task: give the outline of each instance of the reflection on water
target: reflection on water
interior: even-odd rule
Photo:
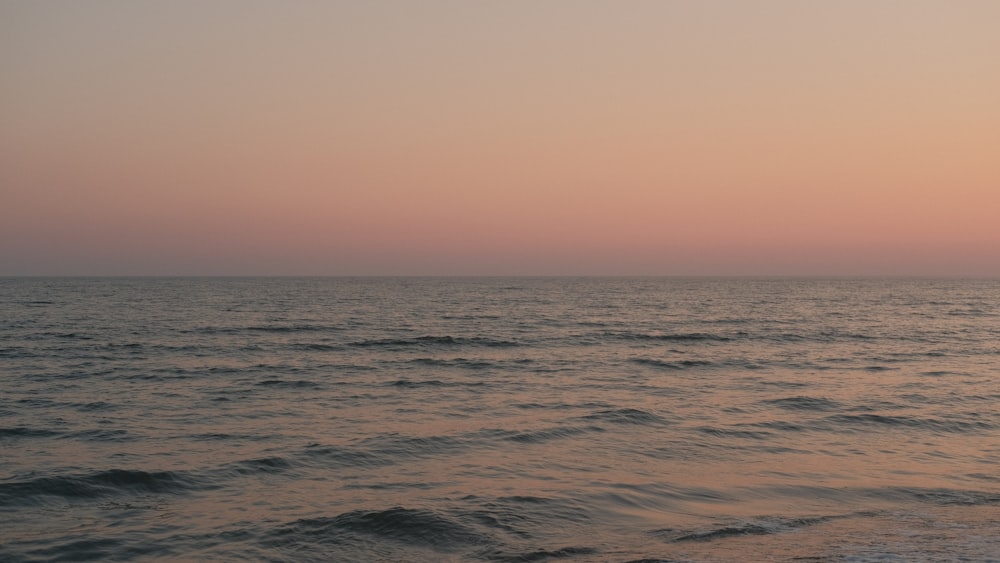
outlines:
[[[996,534],[1000,496],[1000,422],[997,360],[1000,355],[1000,282],[987,280],[585,279],[318,279],[0,279],[2,385],[0,408],[0,507],[8,524],[0,537],[0,557],[16,560],[83,559],[451,560],[718,560],[817,559],[990,560],[1000,549]]]

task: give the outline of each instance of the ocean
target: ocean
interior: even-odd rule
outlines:
[[[597,278],[0,278],[0,561],[1000,561],[1000,279]]]

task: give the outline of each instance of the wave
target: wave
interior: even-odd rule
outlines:
[[[457,367],[471,369],[485,369],[499,367],[497,363],[483,360],[475,360],[463,358],[443,359],[425,357],[408,360],[408,363],[427,366],[438,367]]]
[[[569,426],[563,426],[544,429],[524,431],[513,433],[507,436],[506,440],[522,443],[535,444],[547,442],[553,440],[566,438],[588,433],[599,432],[604,432],[603,428],[599,426],[587,426],[583,427]]]
[[[759,519],[729,524],[716,528],[683,532],[677,532],[673,530],[662,530],[655,534],[668,536],[664,539],[672,542],[711,541],[735,536],[758,535],[767,535],[790,531],[800,528],[826,522],[837,517],[831,516],[823,516],[807,518],[775,518]]]
[[[22,427],[14,427],[10,428],[0,428],[0,439],[9,438],[34,438],[51,437],[61,435],[61,432],[46,429]]]
[[[698,332],[686,333],[648,333],[626,332],[605,332],[602,336],[626,340],[639,341],[684,342],[726,342],[734,340],[733,337],[716,334]]]
[[[231,470],[238,474],[244,475],[265,473],[266,474],[282,473],[291,470],[294,464],[282,457],[268,457],[266,458],[261,458],[246,460],[235,463],[230,466]]]
[[[924,376],[933,377],[939,377],[955,375],[967,375],[962,373],[942,370],[936,370],[934,371],[928,371],[920,372],[920,375]]]
[[[896,506],[912,507],[913,504],[925,504],[937,506],[1000,506],[1000,491],[989,490],[894,486],[878,487],[838,487],[819,485],[772,484],[755,487],[757,494],[764,494],[795,498],[821,499],[859,506],[870,505],[873,500],[878,504],[889,502]],[[869,516],[874,514],[871,510],[843,515],[838,517]]]
[[[750,426],[785,432],[801,432],[810,429],[810,427],[806,425],[780,420],[772,420],[749,424]]]
[[[167,551],[158,546],[146,546],[138,549],[134,547],[126,548],[127,542],[121,540],[109,538],[90,538],[69,541],[34,551],[30,554],[36,556],[44,556],[46,561],[84,561],[121,560],[123,554],[127,554],[127,559],[145,555],[147,556],[159,550],[163,555]],[[39,560],[34,558],[28,560]],[[4,555],[1,550],[0,555]]]
[[[486,513],[496,516],[508,516],[514,518],[519,522],[531,526],[542,525],[545,520],[557,520],[563,522],[573,522],[582,523],[590,520],[591,516],[588,509],[576,501],[565,498],[545,497],[530,495],[512,495],[486,500],[481,503],[483,510],[477,513]],[[529,526],[521,535],[528,537],[533,536],[537,530],[532,530]]]
[[[398,388],[415,389],[429,387],[482,387],[488,385],[484,382],[480,381],[454,382],[445,382],[437,379],[425,380],[412,380],[404,378],[399,380],[391,381],[385,385]]]
[[[482,545],[492,541],[491,537],[435,511],[394,507],[389,509],[372,511],[360,510],[344,513],[337,516],[302,519],[279,527],[271,532],[266,542],[273,545],[284,545],[300,543],[343,543],[347,536],[358,535],[390,540],[407,546],[427,547],[449,552],[457,547]]]
[[[83,430],[66,435],[67,438],[87,440],[88,441],[100,441],[121,442],[137,440],[139,436],[135,435],[124,429],[91,429],[87,430]]]
[[[212,335],[217,334],[227,335],[259,332],[270,333],[304,333],[327,332],[335,332],[344,330],[344,327],[336,325],[314,324],[294,324],[290,325],[261,325],[239,326],[228,327],[218,326],[199,327],[194,329],[178,331],[182,334],[196,333],[197,334],[208,334]]]
[[[375,483],[349,483],[342,486],[343,490],[374,490],[378,491],[407,490],[431,490],[437,487],[444,486],[444,483],[436,482],[379,482]]]
[[[876,414],[838,414],[827,417],[825,421],[841,426],[868,428],[873,427],[880,427],[913,428],[945,433],[961,433],[994,430],[998,428],[998,424],[983,420],[964,421],[960,420],[947,420],[906,416],[891,416]]]
[[[566,498],[543,497],[530,495],[521,495],[480,498],[474,495],[468,495],[462,498],[463,502],[474,505],[474,507],[460,510],[453,514],[463,522],[473,524],[500,538],[513,538],[519,545],[525,541],[536,543],[545,536],[545,530],[556,528],[568,523],[585,524],[591,520],[590,510],[576,501]],[[493,560],[515,560],[519,557],[542,552],[554,553],[561,550],[537,550],[525,552],[512,549],[508,551],[498,550],[480,553],[480,557]]]
[[[765,404],[769,404],[786,410],[801,411],[821,411],[838,410],[842,408],[840,404],[830,399],[818,397],[800,396],[793,396],[777,399],[764,401]]]
[[[573,409],[581,407],[588,408],[606,408],[612,406],[612,405],[605,403],[596,403],[574,404],[561,402],[555,403],[544,403],[531,402],[527,403],[512,403],[511,406],[516,408],[529,410],[534,409],[543,409],[564,410]]]
[[[596,548],[577,546],[569,546],[552,550],[543,549],[531,551],[523,553],[513,553],[509,554],[501,552],[494,552],[485,555],[485,558],[496,561],[507,562],[522,562],[545,561],[552,559],[569,558],[598,554],[600,552]]]
[[[619,424],[652,425],[654,426],[667,424],[670,422],[658,415],[642,410],[630,408],[623,408],[619,409],[605,410],[581,417],[585,419],[602,421]]]
[[[713,362],[702,360],[684,360],[673,362],[666,361],[649,358],[633,358],[631,361],[638,364],[650,366],[663,369],[674,370],[682,370],[700,367],[709,367],[715,365]]]
[[[396,464],[393,459],[364,450],[337,446],[325,446],[318,444],[312,444],[305,447],[303,454],[304,458],[311,461],[315,465],[319,465],[325,468],[336,467],[344,467],[373,468]]]
[[[869,505],[873,500],[878,504],[889,502],[896,506],[912,507],[913,504],[925,504],[937,506],[1000,506],[1000,492],[969,489],[894,486],[880,487],[837,487],[818,485],[784,485],[772,484],[756,488],[758,493],[774,494],[785,497],[820,499],[861,506]],[[878,513],[868,510],[835,517],[870,516]]]
[[[56,338],[61,339],[90,340],[94,340],[94,337],[88,335],[75,332],[56,332],[48,331],[34,334],[28,334],[23,337],[26,340],[36,340]]]
[[[182,473],[166,471],[150,472],[135,470],[113,469],[84,475],[45,477],[19,482],[0,483],[0,506],[39,502],[47,497],[66,498],[99,498],[127,493],[132,494],[140,493],[179,494],[198,488],[205,488],[206,485]]]
[[[401,460],[411,458],[423,458],[428,456],[457,454],[466,451],[476,440],[444,435],[438,436],[406,436],[393,434],[368,438],[362,442],[368,449],[368,451],[377,457],[387,457],[393,460]]]
[[[268,379],[267,380],[261,381],[255,384],[257,386],[288,389],[319,388],[320,384],[312,381],[304,380],[294,380]]]
[[[100,411],[119,409],[119,405],[109,403],[102,401],[95,401],[97,402],[83,403],[73,405],[77,410],[85,412]]]
[[[950,316],[961,317],[982,317],[995,316],[997,314],[987,309],[969,308],[963,309],[954,309],[947,312],[946,314]]]
[[[876,496],[884,498],[896,496],[940,506],[993,506],[1000,505],[1000,492],[989,492],[974,490],[963,490],[939,488],[900,488],[881,489],[871,492]]]
[[[384,339],[366,340],[351,342],[351,346],[362,347],[385,347],[389,348],[408,347],[445,347],[462,346],[485,347],[513,347],[521,345],[516,342],[504,340],[498,340],[480,337],[455,337],[447,336],[423,336],[405,339]]]
[[[697,428],[699,432],[713,436],[723,438],[730,438],[747,439],[762,440],[770,438],[774,436],[771,432],[763,431],[740,430],[705,426]]]
[[[847,332],[835,330],[825,330],[819,332],[818,335],[821,341],[846,340],[856,340],[867,341],[878,340],[880,337],[873,336],[868,334],[852,332]]]
[[[319,343],[294,343],[286,345],[286,348],[294,350],[327,352],[332,351],[341,351],[343,348],[339,346]]]
[[[243,434],[237,434],[221,432],[206,432],[187,435],[187,438],[197,441],[225,441],[229,440],[240,441],[262,441],[266,439],[272,439],[278,437],[274,435],[253,434],[249,433]]]
[[[414,381],[406,379],[401,379],[385,384],[394,387],[410,388],[431,387],[436,387],[445,386],[446,384],[439,380],[430,380]]]

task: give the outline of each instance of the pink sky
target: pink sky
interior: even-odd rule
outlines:
[[[0,275],[274,275],[488,274],[815,275],[1000,275],[1000,3],[991,0],[697,1],[344,2],[0,0]]]

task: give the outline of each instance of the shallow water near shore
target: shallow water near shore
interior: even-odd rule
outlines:
[[[111,560],[422,561],[712,561],[755,560],[840,561],[999,561],[1000,551],[1000,280],[864,279],[515,278],[0,278],[0,559],[14,561]]]

